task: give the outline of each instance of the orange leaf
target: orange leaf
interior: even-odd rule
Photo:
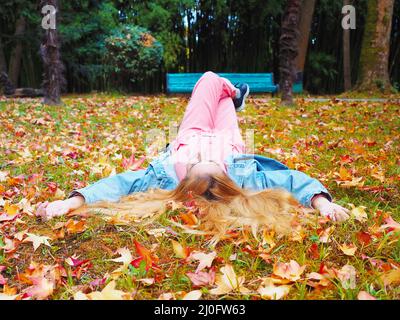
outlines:
[[[69,219],[65,224],[66,229],[69,234],[72,234],[84,232],[86,229],[85,221],[84,220],[78,221],[72,220],[74,219]]]
[[[186,225],[196,225],[198,222],[198,220],[196,216],[190,211],[187,213],[180,213],[180,217]]]
[[[138,242],[135,239],[134,243],[136,248],[137,253],[140,255],[139,261],[140,260],[144,260],[146,264],[146,270],[148,270],[153,267],[154,267],[158,268],[156,264],[155,263],[158,259],[151,254],[150,250],[149,250],[144,247]],[[136,259],[137,262],[138,260],[139,259]],[[135,259],[134,261],[132,262],[135,262]]]
[[[343,166],[341,166],[339,170],[339,178],[343,181],[351,181],[352,179],[352,175],[350,171],[348,170]]]
[[[371,243],[372,239],[371,235],[370,234],[366,232],[361,231],[357,233],[356,234],[357,240],[362,244],[366,246],[367,245]]]

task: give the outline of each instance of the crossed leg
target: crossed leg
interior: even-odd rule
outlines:
[[[236,89],[230,82],[223,78],[212,72],[206,72],[198,81],[193,90],[191,98],[186,110],[181,124],[179,129],[178,136],[185,134],[188,131],[212,132],[216,129],[223,128],[234,127],[234,122],[238,123],[233,105],[232,99],[236,94]],[[226,119],[219,115],[221,111],[225,115],[229,114],[230,116]],[[226,106],[232,109],[230,113],[223,110]],[[221,106],[220,102],[226,98],[229,98]],[[232,103],[232,107],[227,103],[229,99]]]
[[[214,160],[215,163],[233,153],[244,153],[245,147],[240,131],[234,105],[232,98],[236,96],[237,90],[228,80],[220,77],[214,73],[210,72],[206,72],[199,80],[193,90],[191,98],[186,110],[175,141],[173,143],[173,147],[175,159],[175,169],[180,181],[186,174],[187,163],[195,163],[202,159]],[[198,133],[212,133],[216,138],[199,138]],[[195,140],[190,140],[194,137]]]
[[[190,101],[187,107],[179,129],[178,136],[183,136],[187,133],[198,132],[225,132],[232,135],[232,139],[235,144],[244,144],[241,136],[236,113],[232,99],[236,94],[236,89],[229,80],[223,78],[212,72],[206,72],[199,80],[194,87]]]

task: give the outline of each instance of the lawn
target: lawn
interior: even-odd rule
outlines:
[[[296,108],[281,107],[277,100],[255,95],[239,118],[241,129],[253,129],[255,152],[279,160],[291,168],[303,171],[321,181],[331,192],[335,201],[351,210],[352,217],[341,225],[318,217],[313,210],[304,211],[315,216],[315,223],[307,227],[296,237],[278,237],[269,229],[262,230],[257,241],[247,229],[233,231],[214,247],[207,247],[208,236],[185,233],[175,222],[192,229],[201,228],[192,208],[172,207],[153,223],[143,226],[132,225],[121,219],[105,219],[101,215],[85,214],[61,217],[45,222],[38,219],[32,214],[38,202],[65,198],[73,190],[136,165],[151,144],[146,138],[146,132],[155,128],[168,131],[170,121],[180,122],[188,99],[184,97],[95,95],[65,96],[63,107],[42,106],[39,100],[0,100],[0,299],[186,299],[191,298],[212,299],[400,299],[400,153],[400,102],[375,103],[359,102],[306,102],[300,99]]]

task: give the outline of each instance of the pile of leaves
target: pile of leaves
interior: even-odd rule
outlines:
[[[254,152],[277,159],[293,169],[301,170],[318,179],[330,190],[336,202],[350,209],[352,218],[340,225],[319,216],[317,212],[304,208],[304,212],[315,216],[315,223],[307,227],[295,238],[277,237],[273,231],[265,228],[255,240],[250,230],[232,230],[214,247],[207,246],[208,236],[184,233],[178,224],[195,230],[199,223],[193,208],[174,204],[158,219],[147,226],[134,226],[118,217],[106,219],[100,215],[83,213],[42,221],[33,214],[38,203],[65,198],[72,190],[119,172],[144,168],[157,153],[146,137],[146,131],[157,128],[165,131],[165,137],[158,136],[157,141],[166,142],[171,121],[180,123],[188,97],[91,95],[66,97],[64,107],[45,107],[37,100],[0,100],[0,299],[241,299],[399,299],[400,265],[400,218],[399,103],[347,103],[343,102],[315,103],[299,100],[297,108],[283,108],[274,100],[258,96],[251,99],[246,111],[238,115],[242,130],[254,130]]]

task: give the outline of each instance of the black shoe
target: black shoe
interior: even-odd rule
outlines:
[[[238,98],[234,98],[233,100],[236,111],[239,112],[245,109],[245,100],[247,96],[248,96],[250,92],[250,88],[248,84],[244,83],[242,84],[238,84],[234,86],[240,90],[240,97]]]

